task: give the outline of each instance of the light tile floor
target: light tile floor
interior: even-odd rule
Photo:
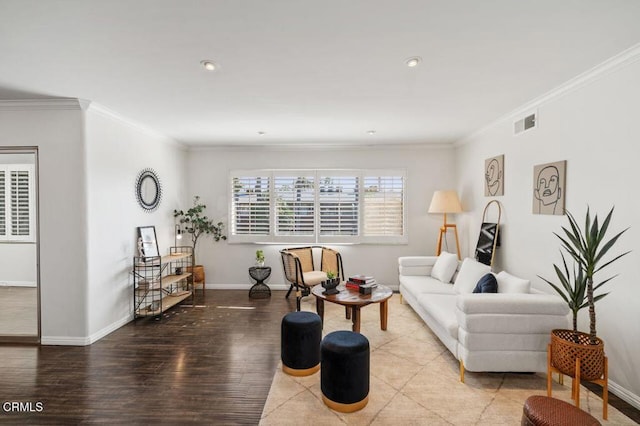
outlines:
[[[460,383],[458,362],[408,305],[401,305],[399,295],[395,294],[389,302],[388,331],[380,331],[378,305],[362,308],[362,322],[361,331],[370,341],[371,355],[370,390],[368,406],[358,412],[345,414],[336,412],[325,406],[321,398],[319,372],[307,377],[291,377],[277,369],[263,412],[260,425],[297,425],[303,423],[318,425],[348,424],[355,425],[520,425],[524,401],[531,395],[546,395],[546,376],[542,374],[492,373],[465,373],[465,383]],[[581,408],[589,412],[604,424],[619,425],[631,425],[636,424],[610,405],[608,421],[602,421],[602,399],[582,387],[581,392]],[[350,329],[350,320],[345,319],[343,307],[325,302],[325,315],[324,334],[337,330]],[[565,378],[563,386],[554,381],[553,396],[570,403],[571,378]],[[303,310],[315,311],[315,298],[309,297],[303,299]]]

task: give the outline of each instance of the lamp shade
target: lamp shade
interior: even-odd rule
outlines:
[[[435,191],[428,211],[430,213],[457,213],[462,212],[462,208],[459,199],[455,190],[438,190],[440,191]]]

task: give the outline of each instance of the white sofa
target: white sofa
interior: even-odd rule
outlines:
[[[455,258],[454,273],[448,283],[431,276],[438,257],[432,256],[399,257],[399,287],[402,303],[408,303],[460,362],[460,378],[464,383],[464,371],[483,372],[546,372],[546,351],[552,329],[569,327],[569,308],[560,297],[530,289],[530,282],[502,272],[496,275],[499,293],[472,293],[475,283],[484,275],[491,271],[489,267],[467,257],[461,265]],[[441,261],[436,276],[442,277]],[[449,276],[450,269],[444,275]]]

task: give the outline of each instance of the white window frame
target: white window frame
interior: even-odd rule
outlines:
[[[269,225],[269,235],[244,234],[240,235],[235,234],[232,226],[230,227],[228,238],[229,243],[320,244],[408,244],[407,225],[407,174],[405,169],[237,169],[230,170],[227,183],[229,204],[228,215],[228,224],[234,224],[234,212],[233,181],[234,177],[269,176],[270,194]],[[276,205],[275,176],[314,176],[315,206],[315,224],[313,236],[277,235],[276,224]],[[327,235],[320,235],[320,203],[319,198],[320,177],[354,176],[358,178],[359,193],[358,202],[358,235],[353,236]],[[365,177],[393,177],[402,177],[402,235],[384,235],[370,236],[362,235],[364,231],[364,183]]]
[[[17,242],[35,242],[35,181],[34,176],[35,172],[35,168],[33,164],[0,164],[0,170],[4,171],[5,189],[5,204],[4,208],[5,216],[5,235],[0,235],[0,241]],[[12,221],[13,217],[12,213],[11,194],[11,173],[16,171],[21,172],[27,171],[28,175],[29,227],[29,235],[12,235]]]

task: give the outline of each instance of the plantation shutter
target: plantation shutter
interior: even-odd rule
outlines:
[[[314,183],[315,179],[313,175],[289,176],[276,175],[274,178],[274,190],[276,198],[276,235],[283,236],[314,236],[315,232],[315,190]]]
[[[358,235],[359,193],[359,180],[357,176],[321,176],[319,179],[319,191],[318,196],[320,213],[319,217],[320,227],[320,236],[354,236]]]
[[[405,230],[406,216],[405,202],[406,192],[406,172],[401,169],[319,169],[303,170],[248,169],[230,171],[229,239],[231,243],[339,244],[343,243],[386,244],[406,244],[408,240]]]
[[[30,226],[31,219],[30,184],[30,177],[28,171],[11,171],[11,234],[14,236],[29,236],[31,231]]]
[[[7,186],[5,181],[6,177],[6,170],[0,170],[0,237],[6,237],[7,233],[7,229],[6,224],[8,215],[6,209],[7,209],[6,198],[6,188]]]
[[[0,165],[0,239],[14,241],[34,241],[34,204],[35,200],[33,182],[34,169],[32,165],[10,164],[5,165]]]
[[[232,197],[231,230],[232,235],[269,235],[270,231],[270,176],[237,176],[232,178]]]
[[[363,205],[364,211],[364,226],[363,235],[367,237],[370,236],[404,236],[404,176],[364,176],[364,201]]]

